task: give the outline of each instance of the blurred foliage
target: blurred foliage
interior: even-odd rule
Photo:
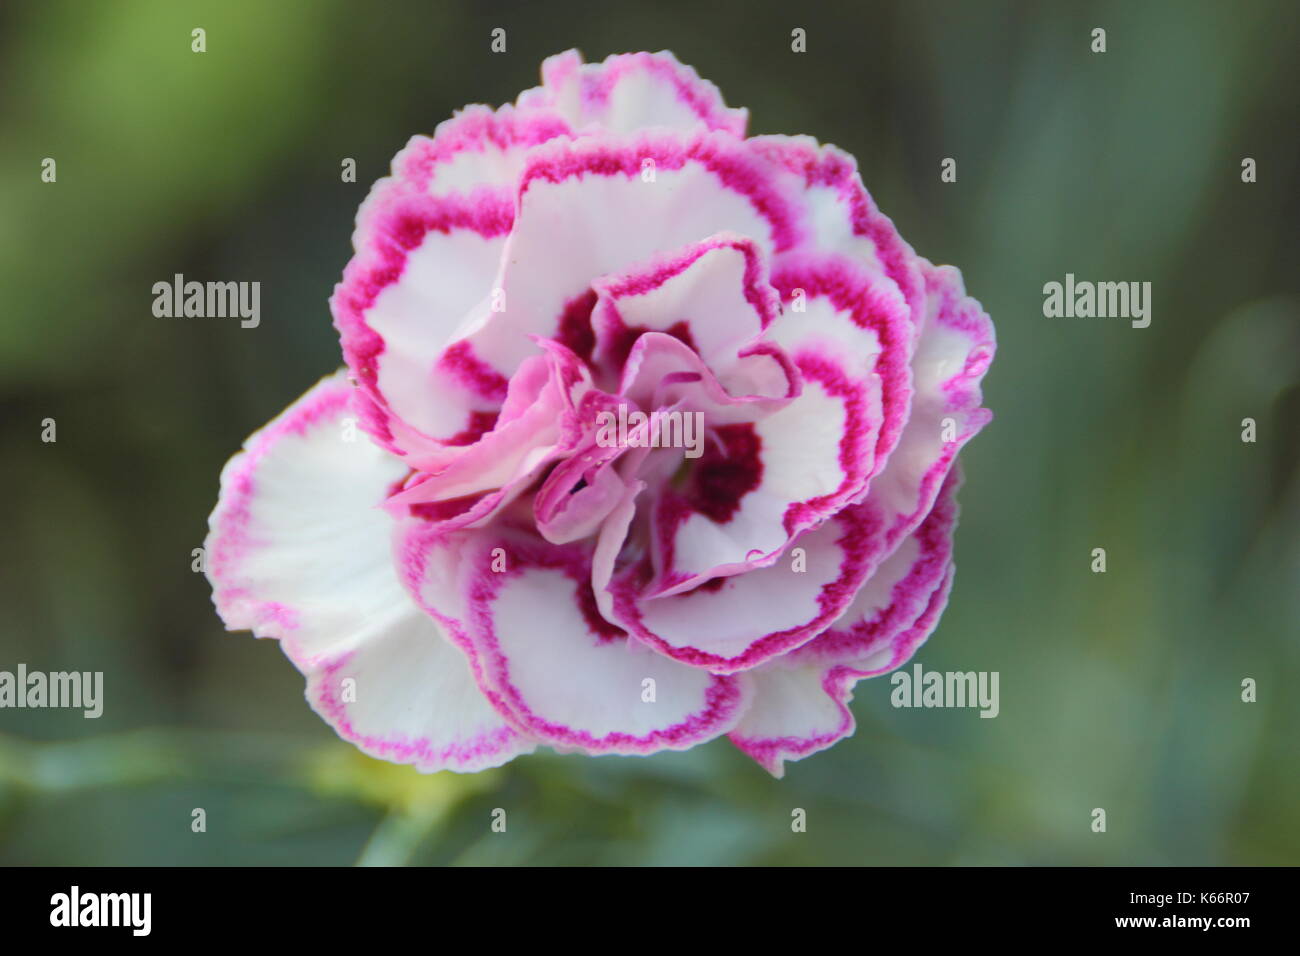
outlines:
[[[1297,281],[1297,17],[1285,2],[989,3],[565,3],[126,2],[8,2],[0,10],[0,364],[5,460],[0,487],[6,543],[0,589],[0,668],[104,670],[108,707],[96,722],[64,711],[0,711],[0,863],[618,863],[1293,864],[1300,860],[1296,627],[1300,617],[1300,291]],[[325,302],[347,259],[355,206],[404,142],[469,102],[503,103],[534,83],[541,58],[573,45],[593,59],[624,50],[671,48],[751,112],[754,132],[809,133],[855,153],[872,194],[918,251],[958,266],[997,324],[1000,350],[985,389],[997,419],[967,451],[956,589],[942,624],[919,658],[927,668],[1001,671],[1001,715],[891,709],[886,680],[858,685],[856,737],[772,780],[724,741],[683,754],[593,760],[539,755],[480,776],[421,775],[365,758],[337,740],[301,700],[301,679],[272,643],[224,635],[189,554],[202,540],[221,465],[245,437],[340,361]],[[153,318],[151,285],[174,274],[262,281],[262,326]],[[1041,286],[1064,276],[1153,282],[1154,323],[1043,318]],[[1108,29],[1108,53],[1088,52],[1091,27]],[[1108,549],[1108,574],[1089,573],[1091,548]],[[494,26],[508,28],[508,54],[488,52]],[[958,158],[958,183],[940,183],[939,160]],[[1089,832],[1091,808],[1107,808],[1109,833]],[[1259,183],[1240,182],[1241,157],[1258,160]],[[790,53],[792,27],[808,30],[808,54]],[[357,159],[358,184],[340,183],[341,158]],[[1240,703],[1242,678],[1258,680],[1259,703]],[[57,186],[39,181],[45,156],[58,160]],[[808,833],[790,833],[792,808],[808,810]],[[39,441],[44,417],[58,420],[58,444]],[[1240,442],[1242,418],[1258,420],[1259,442]],[[207,29],[207,53],[189,52],[193,27]],[[496,807],[508,809],[508,834],[488,828]],[[207,833],[190,832],[192,808],[207,810]]]

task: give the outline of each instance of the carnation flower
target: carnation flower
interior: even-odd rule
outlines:
[[[227,627],[277,639],[307,680],[307,701],[340,735],[371,755],[429,770],[480,771],[542,746],[595,755],[683,750],[724,735],[772,773],[853,733],[852,686],[904,663],[935,628],[951,587],[957,452],[988,420],[979,385],[995,349],[992,325],[954,270],[917,257],[865,191],[851,156],[804,136],[746,136],[747,111],[727,107],[716,88],[667,53],[620,55],[588,66],[572,51],[545,61],[542,84],[498,110],[473,105],[405,147],[359,209],[352,259],[330,302],[348,368],[323,380],[253,437],[226,466],[206,548],[215,604]]]

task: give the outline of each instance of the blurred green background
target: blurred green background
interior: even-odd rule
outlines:
[[[0,710],[0,864],[684,863],[689,864],[1294,864],[1300,861],[1297,626],[1300,621],[1300,319],[1296,5],[1289,2],[699,4],[223,2],[6,2],[0,10],[0,366],[4,465],[0,478],[0,670],[103,670],[107,705],[99,721],[65,711]],[[190,554],[203,540],[221,466],[243,439],[341,361],[325,301],[348,258],[355,207],[401,145],[468,102],[502,103],[536,82],[541,59],[575,45],[588,56],[669,47],[751,112],[754,133],[808,133],[855,153],[874,198],[922,254],[957,266],[996,322],[1000,347],[984,391],[996,419],[968,449],[954,599],[919,660],[929,669],[1000,671],[1001,714],[891,709],[887,679],[858,685],[856,736],[773,780],[726,742],[647,759],[532,756],[478,777],[420,774],[365,758],[338,740],[302,701],[302,679],[272,642],[224,633]],[[153,318],[151,285],[174,275],[262,282],[262,323]],[[1082,279],[1152,281],[1154,322],[1043,318],[1041,286],[1070,271]],[[508,834],[489,831],[492,808],[508,809]],[[941,158],[958,159],[958,182],[940,182]],[[508,53],[490,53],[489,32],[507,29]],[[1094,547],[1108,549],[1108,573],[1090,573]],[[807,29],[808,53],[790,52],[792,28]],[[357,159],[358,183],[340,182],[342,158]],[[1092,808],[1107,809],[1108,833],[1090,832]],[[1242,157],[1258,161],[1258,183],[1240,181]],[[42,158],[57,159],[57,184],[40,182]],[[1107,53],[1088,50],[1094,26],[1107,29]],[[190,52],[190,30],[207,29],[207,53]],[[1242,679],[1258,681],[1258,703],[1240,702]],[[1258,442],[1241,442],[1242,418],[1258,421]],[[807,833],[790,832],[794,807],[808,811]],[[39,440],[45,417],[57,419],[57,444]],[[207,810],[207,833],[190,832],[194,807]]]

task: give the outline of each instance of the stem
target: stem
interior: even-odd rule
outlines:
[[[403,866],[408,863],[424,840],[434,828],[442,814],[434,813],[414,813],[402,811],[393,811],[385,817],[375,829],[356,862],[355,866]]]

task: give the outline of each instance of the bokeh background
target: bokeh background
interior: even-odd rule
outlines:
[[[1294,864],[1300,861],[1298,634],[1300,618],[1300,314],[1296,8],[1291,2],[713,4],[662,0],[607,3],[6,2],[0,8],[0,534],[0,669],[103,670],[107,705],[99,721],[65,711],[0,711],[0,862],[8,864],[536,864]],[[929,669],[1000,671],[1001,714],[891,709],[887,679],[858,685],[856,736],[773,780],[725,742],[648,759],[534,756],[481,776],[429,775],[367,759],[339,741],[302,701],[302,679],[272,642],[224,633],[190,554],[203,540],[221,466],[247,435],[340,362],[326,301],[349,256],[354,210],[399,147],[468,102],[504,103],[535,82],[541,59],[575,45],[593,60],[615,51],[671,49],[751,111],[753,132],[809,133],[855,153],[869,190],[919,252],[957,266],[996,322],[1000,347],[984,393],[997,418],[967,450],[955,592],[943,622],[917,658]],[[1041,286],[1070,271],[1082,279],[1152,281],[1154,322],[1043,318]],[[152,285],[174,275],[262,282],[262,323],[152,317]],[[508,834],[489,832],[492,808],[508,809]],[[490,30],[507,29],[508,53],[489,52]],[[940,182],[941,158],[958,159],[958,182]],[[1108,573],[1089,571],[1094,547],[1108,549]],[[342,158],[357,159],[358,183],[340,182]],[[1089,52],[1094,26],[1107,29],[1108,52]],[[40,182],[42,158],[57,159],[57,184]],[[1092,808],[1108,811],[1108,833],[1090,832]],[[807,30],[808,53],[790,52],[792,28]],[[1258,183],[1240,181],[1242,158],[1258,161]],[[207,53],[189,51],[195,26],[207,29]],[[790,832],[794,807],[808,811],[807,833]],[[45,417],[57,419],[57,444],[40,442]],[[1258,681],[1258,702],[1240,701],[1242,679]],[[190,832],[194,807],[207,810],[207,833]],[[1258,442],[1241,442],[1244,417],[1258,421]]]

